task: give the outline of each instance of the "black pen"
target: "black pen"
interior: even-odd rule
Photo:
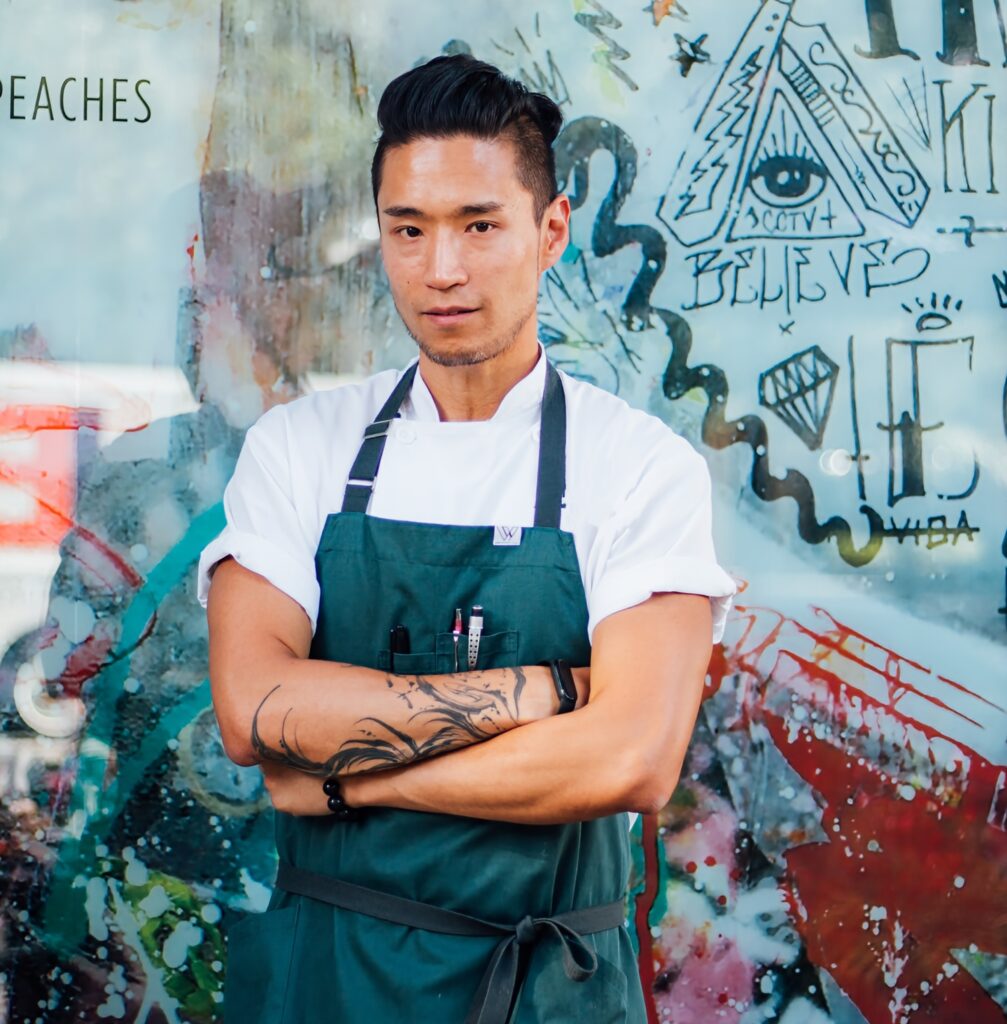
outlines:
[[[398,624],[390,629],[389,646],[389,665],[390,671],[394,674],[395,670],[394,663],[394,658],[396,653],[404,654],[409,653],[411,649],[408,629],[403,624]]]

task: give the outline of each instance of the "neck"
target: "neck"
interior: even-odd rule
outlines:
[[[539,357],[539,344],[537,338],[533,336],[527,339],[520,339],[499,354],[475,364],[467,365],[445,366],[434,362],[421,351],[419,357],[418,368],[437,408],[441,421],[461,421],[488,420],[494,415],[503,399],[513,386],[533,370]]]

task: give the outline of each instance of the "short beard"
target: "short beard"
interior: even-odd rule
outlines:
[[[493,343],[474,350],[451,353],[436,352],[410,328],[404,317],[399,313],[406,330],[416,343],[423,354],[434,363],[447,367],[469,365],[475,365],[497,357],[509,349],[527,323],[537,313],[537,296],[526,312],[517,319],[506,334],[493,339]]]

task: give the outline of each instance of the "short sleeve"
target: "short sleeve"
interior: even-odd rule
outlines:
[[[661,423],[662,436],[643,463],[639,474],[610,518],[601,524],[590,553],[588,577],[589,637],[602,618],[646,600],[653,594],[666,591],[708,595],[711,600],[714,642],[720,642],[737,586],[731,576],[718,564],[713,545],[711,481],[705,461],[690,444]]]
[[[222,559],[230,555],[246,568],[259,574],[300,604],[308,615],[313,635],[316,627],[320,595],[314,562],[314,544],[305,529],[294,500],[284,409],[279,405],[265,412],[247,431],[232,475],[224,491],[223,500],[226,526],[201,552],[198,567],[197,600],[206,608],[212,568]]]

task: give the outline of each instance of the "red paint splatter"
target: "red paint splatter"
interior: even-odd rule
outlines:
[[[918,712],[924,701],[968,723],[975,720],[932,694],[927,684],[936,678],[925,666],[881,645],[816,609],[827,625],[819,634],[772,611],[738,608],[743,617],[741,635],[709,689],[715,693],[732,673],[741,691],[737,729],[756,723],[768,730],[781,754],[818,795],[829,840],[792,847],[785,855],[788,872],[783,888],[810,959],[826,969],[870,1022],[909,1021],[915,1013],[928,1019],[967,1020],[972,1024],[1003,1024],[1003,1011],[950,952],[973,944],[986,953],[1007,954],[1007,835],[997,824],[995,807],[1003,772],[971,749],[900,709],[904,703]]]
[[[197,278],[195,262],[195,254],[197,243],[199,240],[199,232],[193,234],[190,243],[186,247],[185,251],[189,259],[189,269],[190,283],[195,287]]]

